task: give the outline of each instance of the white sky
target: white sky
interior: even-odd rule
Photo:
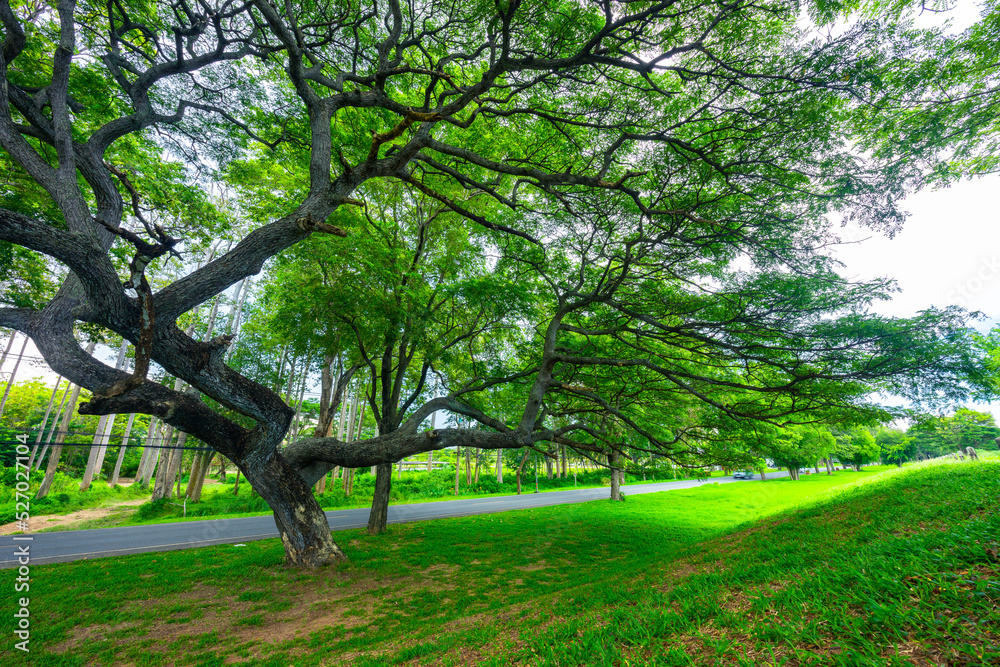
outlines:
[[[984,318],[975,325],[985,332],[1000,320],[1000,174],[963,182],[939,190],[924,190],[908,197],[905,204],[911,215],[900,232],[890,239],[869,230],[846,228],[840,230],[842,238],[858,242],[838,247],[833,254],[846,265],[841,272],[846,277],[862,279],[886,276],[896,279],[902,291],[890,301],[878,305],[874,310],[885,315],[907,317],[926,307],[956,305],[983,312]],[[30,342],[19,371],[18,380],[39,376],[51,383],[56,377],[44,363],[30,357],[39,355]],[[960,0],[951,20],[953,30],[961,30],[978,18],[977,4],[969,0]],[[921,25],[941,24],[947,15],[926,13],[917,19]],[[992,412],[1000,419],[999,402],[991,406],[969,406]],[[8,378],[14,362],[11,358],[0,370],[3,379]],[[101,356],[113,361],[114,351],[106,350]],[[19,335],[11,354],[17,354],[21,344]]]
[[[906,207],[911,214],[900,232],[892,239],[871,231],[848,227],[841,230],[843,239],[863,239],[858,242],[839,246],[832,254],[846,265],[841,272],[845,277],[862,279],[886,276],[896,279],[902,292],[874,309],[882,314],[906,317],[930,306],[958,305],[974,311],[981,311],[986,319],[977,324],[978,329],[989,329],[1000,317],[1000,195],[1000,174],[958,183],[946,189],[921,191],[906,198]]]

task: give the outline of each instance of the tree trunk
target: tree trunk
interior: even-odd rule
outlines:
[[[175,450],[171,448],[174,430],[173,426],[163,423],[161,426],[160,445],[158,449],[160,453],[158,465],[154,469],[150,469],[150,480],[153,484],[153,492],[152,499],[155,500],[164,497],[164,486],[169,484],[166,480],[166,475],[171,463]]]
[[[54,446],[53,445],[45,475],[35,497],[37,499],[45,497],[48,493],[56,472],[63,448],[62,444],[65,440],[74,409],[78,400],[81,388],[79,385],[74,385],[70,397],[68,404],[63,414]],[[92,351],[92,343],[90,349]]]
[[[503,478],[502,450],[498,449],[496,452],[496,478],[498,484],[503,484]]]
[[[187,437],[187,433],[182,432],[178,440],[178,445],[179,447],[177,461],[177,471],[175,476],[176,480],[176,498],[181,501],[182,498],[181,488],[183,475],[183,458],[184,454],[183,445],[186,444]]]
[[[476,457],[474,477],[474,484],[478,485],[479,481],[481,462],[482,451],[480,448],[476,448]]]
[[[798,467],[789,467],[790,478],[794,481],[797,481],[799,478],[799,471]]]
[[[122,465],[127,449],[128,440],[132,429],[135,417],[135,413],[131,413],[127,422],[125,431],[123,435],[118,455],[113,473],[109,481],[109,486],[113,487],[117,485]]]
[[[272,452],[260,466],[239,466],[247,479],[261,497],[274,511],[274,519],[284,547],[286,565],[294,567],[316,567],[346,560],[346,556],[333,540],[329,524],[324,512],[301,475],[277,452]]]
[[[609,458],[609,464],[611,468],[611,484],[610,499],[613,501],[621,501],[620,484],[620,472],[618,468],[621,456],[620,450],[613,449]]]
[[[553,462],[550,457],[546,456],[545,459],[546,472],[546,476],[548,480],[552,480],[553,476]]]
[[[386,463],[377,465],[376,478],[372,506],[369,518],[367,532],[371,535],[377,535],[383,533],[386,529],[392,478],[392,463]]]
[[[30,338],[26,335],[20,352],[15,362],[2,399],[0,402],[0,417],[2,417],[13,384],[21,361],[23,359],[25,350],[29,339]],[[13,340],[14,335],[13,332],[11,340]]]
[[[461,447],[456,445],[456,459],[455,476],[454,495],[459,495],[459,485],[461,465]]]
[[[215,451],[207,451],[202,453],[201,461],[197,475],[192,474],[189,480],[187,492],[187,496],[192,502],[196,503],[200,502],[204,483],[215,455]]]
[[[197,477],[200,473],[202,466],[204,452],[199,451],[194,454],[190,471],[188,484],[187,485],[184,494],[186,498],[190,499],[197,483],[196,484]],[[180,498],[180,494],[178,494],[178,498]]]
[[[169,445],[173,432],[173,428],[163,422],[160,422],[157,429],[160,434],[153,438],[150,445],[153,450],[147,460],[140,484],[141,488],[147,488],[152,480],[154,475],[159,473],[159,468],[164,464],[169,456],[170,450],[163,448]],[[162,455],[166,452],[167,456]]]
[[[19,332],[15,330],[11,330],[10,333],[11,334],[4,349],[4,351],[0,357],[0,369],[4,365],[15,340],[15,339]]]
[[[89,459],[87,468],[80,486],[80,491],[84,491],[89,488],[94,478],[100,479],[101,471],[103,463],[110,437],[117,415],[116,414],[106,415],[103,421],[103,425],[99,425],[98,431],[94,438]]]
[[[89,450],[87,463],[79,489],[81,492],[86,490],[90,487],[94,472],[94,467],[96,463],[98,450],[102,441],[105,428],[110,415],[102,415],[99,419],[97,427],[92,439],[92,443]]]
[[[60,404],[55,414],[44,446],[41,452],[35,462],[35,469],[39,470],[44,457],[57,430],[61,415],[72,387],[72,383],[67,383],[67,387],[64,391]]]
[[[161,465],[162,470],[157,472],[156,480],[152,497],[153,500],[172,497],[172,490],[174,481],[179,477],[178,472],[181,467],[184,450],[183,449],[187,439],[187,434],[184,432],[179,432],[177,442],[173,449],[167,450],[171,453]]]
[[[465,461],[466,483],[467,488],[471,486],[472,482],[471,463],[471,451],[469,447],[465,447]]]
[[[523,468],[525,464],[528,457],[528,451],[526,451],[523,457],[521,462],[518,467],[516,475],[517,483],[517,495],[521,495],[522,491],[522,487],[521,480]]]
[[[36,439],[28,461],[27,468],[30,472],[42,440],[44,435],[45,430],[58,390],[62,378],[59,375],[56,382],[38,431]],[[58,415],[53,419],[58,419]]]
[[[562,479],[567,479],[567,462],[566,445],[560,445],[561,459],[561,475]]]

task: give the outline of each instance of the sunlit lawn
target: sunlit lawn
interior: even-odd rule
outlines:
[[[801,480],[717,485],[631,497],[624,503],[598,502],[392,526],[388,535],[372,538],[354,530],[335,533],[351,562],[304,573],[284,568],[278,540],[31,568],[32,664],[219,664],[242,661],[277,665],[519,664],[562,665],[807,664],[824,665],[995,664],[1000,658],[1000,576],[998,572],[1000,463],[958,464],[805,476]]]

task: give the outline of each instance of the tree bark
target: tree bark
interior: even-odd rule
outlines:
[[[56,473],[63,448],[62,444],[65,440],[74,410],[82,388],[78,385],[74,385],[70,397],[68,404],[64,412],[52,450],[43,480],[34,498],[39,499],[45,497],[48,493]]]
[[[459,495],[459,485],[461,465],[461,447],[456,445],[455,483],[454,486],[454,495],[457,496]]]
[[[111,415],[102,415],[99,419],[88,454],[88,460],[79,489],[81,492],[87,490],[90,486],[93,477],[98,451],[108,419]]]
[[[613,501],[621,501],[620,484],[620,471],[618,467],[620,462],[621,455],[620,451],[613,448],[609,460],[609,465],[611,469],[611,482],[610,499]]]
[[[521,481],[523,468],[527,460],[528,456],[528,452],[526,451],[523,457],[521,462],[518,467],[516,475],[517,483],[517,495],[521,495],[522,491],[522,486]]]
[[[42,420],[40,424],[38,433],[28,461],[27,468],[30,472],[40,446],[51,411],[62,377],[58,376],[45,412]]]
[[[59,425],[61,415],[72,387],[72,383],[68,383],[65,389],[59,406],[56,411],[44,446],[41,452],[35,461],[35,470],[40,469],[42,462]]]
[[[197,474],[192,473],[188,483],[187,496],[192,502],[196,503],[200,502],[204,483],[215,455],[215,451],[206,451],[202,453],[200,465]]]
[[[109,481],[109,486],[113,487],[117,485],[122,465],[127,449],[128,442],[135,418],[135,413],[131,413],[127,422],[120,446],[118,455],[113,473]]]
[[[392,463],[383,463],[376,466],[376,478],[372,506],[369,518],[367,531],[369,535],[377,535],[382,533],[386,530],[388,509],[392,480]]]
[[[143,446],[139,464],[137,468],[133,482],[133,486],[140,483],[150,456],[151,456],[153,449],[151,446],[152,436],[155,431],[155,427],[157,420],[156,418],[150,418],[146,436],[143,442]]]
[[[345,555],[333,539],[325,514],[303,478],[275,450],[258,466],[243,464],[238,466],[254,489],[274,511],[274,519],[285,550],[285,563],[290,566],[311,568],[347,560]]]
[[[497,483],[502,485],[503,481],[502,450],[497,449],[496,454],[496,475]]]

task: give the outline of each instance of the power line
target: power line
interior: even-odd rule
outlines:
[[[157,449],[179,449],[187,451],[216,451],[210,447],[195,447],[168,445],[145,444],[140,446],[156,448]],[[111,445],[113,444],[104,445],[89,443],[60,443],[64,446],[77,447],[88,447],[90,448],[106,446],[107,448],[124,446],[128,447],[131,445]],[[24,445],[18,440],[0,440],[0,445]]]

